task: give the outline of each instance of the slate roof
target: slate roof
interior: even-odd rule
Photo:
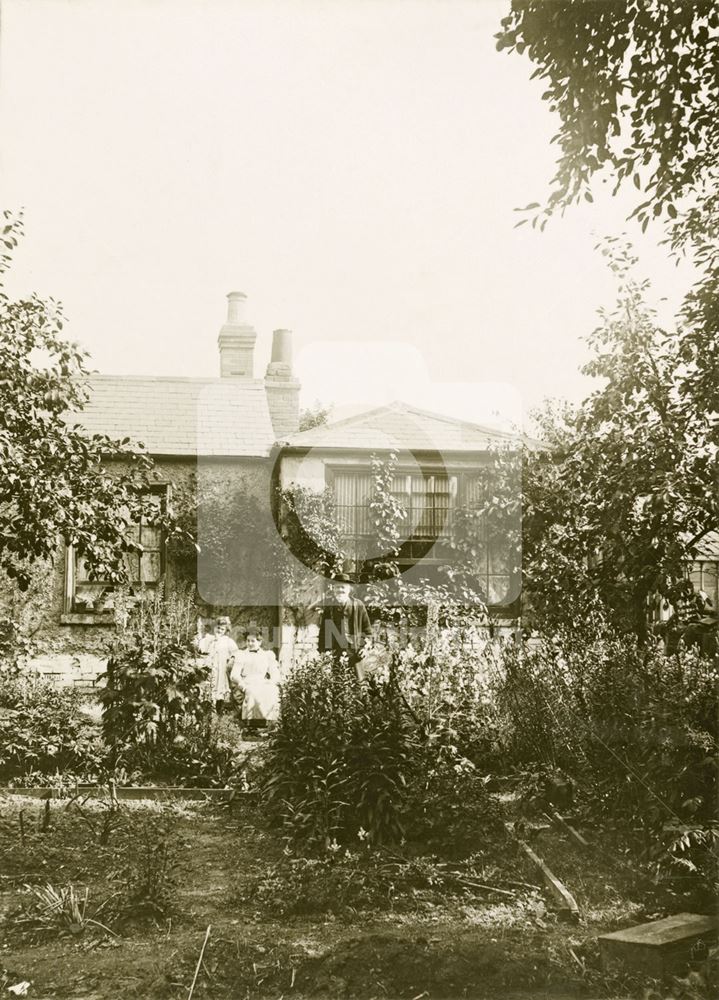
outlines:
[[[719,531],[711,531],[697,544],[696,560],[716,560],[719,556]]]
[[[267,457],[275,440],[264,385],[261,380],[244,380],[228,378],[209,378],[203,379],[147,376],[98,375],[89,376],[90,398],[85,408],[72,419],[92,433],[103,433],[115,438],[129,437],[144,444],[148,452],[154,455],[183,456],[234,456]]]
[[[456,452],[473,452],[484,451],[493,446],[520,440],[518,435],[490,427],[423,410],[397,400],[392,403],[357,415],[291,435],[282,442],[286,447],[355,450],[420,450]],[[523,437],[525,443],[538,447],[542,444]]]

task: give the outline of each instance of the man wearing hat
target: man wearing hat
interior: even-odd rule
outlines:
[[[343,575],[335,578],[332,582],[332,595],[330,603],[325,604],[321,615],[318,647],[320,652],[330,652],[337,656],[347,653],[351,664],[355,663],[359,657],[360,652],[365,643],[372,635],[371,624],[364,602],[352,596],[351,579]]]

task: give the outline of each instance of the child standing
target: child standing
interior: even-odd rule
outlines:
[[[235,700],[241,706],[241,719],[255,728],[277,720],[279,716],[279,694],[281,682],[281,675],[274,651],[263,649],[259,635],[251,630],[247,636],[246,648],[238,653],[230,673],[230,681]]]
[[[230,698],[230,672],[236,659],[240,652],[238,646],[229,634],[230,624],[229,617],[224,616],[217,619],[213,633],[202,637],[197,644],[200,652],[207,657],[211,668],[210,683],[211,697],[216,711],[221,714]]]

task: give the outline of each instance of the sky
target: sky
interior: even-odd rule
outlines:
[[[557,123],[539,97],[545,88],[526,58],[496,52],[493,38],[509,0],[69,0],[2,0],[0,43],[0,123],[3,208],[24,208],[26,232],[7,285],[14,296],[33,292],[63,300],[70,336],[90,350],[93,366],[105,373],[210,376],[220,374],[216,335],[225,318],[227,291],[247,294],[246,315],[258,332],[254,374],[265,373],[273,328],[293,329],[295,372],[303,383],[302,403],[333,402],[336,414],[397,399],[478,422],[515,422],[548,396],[580,400],[590,385],[577,371],[587,355],[583,339],[596,325],[598,308],[614,302],[615,285],[595,244],[604,235],[630,231],[668,323],[684,291],[685,278],[657,245],[658,232],[642,238],[624,222],[633,202],[598,185],[593,202],[555,219],[542,234],[517,224],[517,208],[547,195],[555,153],[550,141]]]

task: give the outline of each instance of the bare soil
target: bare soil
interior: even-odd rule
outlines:
[[[12,996],[7,987],[29,981],[28,998],[78,1000],[122,1000],[141,997],[187,1000],[208,926],[210,932],[191,997],[244,1000],[334,998],[429,1000],[436,998],[556,998],[627,996],[628,985],[604,982],[598,968],[596,934],[638,921],[644,911],[632,893],[624,866],[606,858],[582,859],[568,843],[551,843],[555,865],[564,856],[583,915],[578,925],[563,923],[545,901],[534,872],[511,851],[490,872],[496,886],[515,884],[517,893],[504,895],[468,888],[449,894],[441,887],[395,899],[388,907],[286,916],[255,892],[259,879],[283,857],[283,841],[265,829],[252,805],[225,807],[193,803],[163,807],[172,814],[177,847],[177,876],[168,907],[119,906],[129,876],[117,867],[123,835],[111,829],[106,845],[100,843],[106,807],[85,803],[82,814],[65,802],[53,802],[49,828],[41,833],[43,805],[7,796],[0,803],[0,996]],[[89,924],[75,935],[54,919],[36,920],[31,885],[73,885],[81,896],[88,895],[86,913],[109,929]],[[122,804],[127,816],[159,815],[159,806],[141,802]],[[137,840],[137,850],[155,849]],[[19,813],[24,810],[22,837]]]

